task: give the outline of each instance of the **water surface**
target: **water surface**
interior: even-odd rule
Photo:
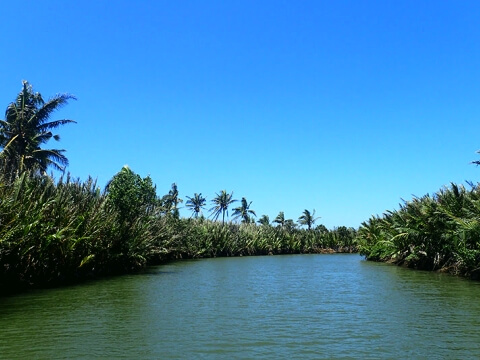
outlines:
[[[286,359],[427,359],[471,359],[480,357],[480,284],[446,275],[414,271],[384,264],[365,262],[359,255],[340,254],[336,255],[305,255],[223,258],[176,262],[149,269],[146,273],[106,279],[66,288],[43,290],[0,299],[0,357],[7,359]]]

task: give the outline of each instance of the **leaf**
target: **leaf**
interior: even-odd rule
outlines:
[[[93,254],[91,254],[83,258],[79,266],[78,267],[80,268],[87,264],[88,263],[93,259],[94,259],[95,255]]]

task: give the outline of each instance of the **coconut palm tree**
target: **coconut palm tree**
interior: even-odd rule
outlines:
[[[25,170],[31,170],[46,173],[47,168],[51,166],[57,170],[63,171],[68,164],[68,160],[64,154],[65,150],[61,149],[44,149],[40,147],[52,138],[57,141],[61,138],[58,134],[54,134],[50,131],[68,123],[76,122],[68,119],[48,121],[52,113],[68,103],[72,99],[77,99],[71,94],[57,94],[45,103],[40,93],[34,93],[32,87],[27,81],[23,81],[23,87],[15,101],[8,105],[5,114],[5,119],[0,121],[0,146],[2,150],[0,154],[0,164],[4,173],[10,180]]]
[[[229,194],[225,190],[221,190],[220,194],[216,193],[216,197],[211,201],[214,205],[210,210],[212,213],[213,220],[217,220],[221,213],[222,215],[222,224],[224,224],[225,218],[225,212],[228,217],[228,208],[232,203],[238,201],[233,199],[233,192]]]
[[[270,225],[270,223],[269,216],[267,215],[262,215],[258,221],[258,223],[265,226]]]
[[[285,225],[285,218],[284,213],[282,210],[273,221],[273,222],[278,224],[282,227],[286,226]]]
[[[168,194],[164,195],[162,198],[162,203],[164,208],[167,213],[171,212],[174,216],[174,217],[178,218],[179,214],[178,209],[178,204],[182,203],[183,199],[179,198],[179,194],[177,185],[178,184],[174,183],[171,186],[171,190],[169,190]]]
[[[301,225],[306,225],[309,231],[312,227],[317,219],[321,218],[319,217],[316,218],[314,217],[315,213],[315,209],[311,214],[309,210],[305,209],[302,215],[299,217],[298,222]]]
[[[206,203],[206,198],[203,197],[201,193],[200,194],[194,193],[193,197],[186,196],[187,200],[186,203],[186,207],[190,209],[192,212],[192,216],[197,219],[199,215],[204,207]]]
[[[286,219],[283,227],[287,230],[287,231],[292,232],[296,229],[296,225],[293,219]]]
[[[242,205],[238,207],[233,209],[233,213],[234,219],[238,219],[240,218],[242,219],[242,223],[249,223],[250,221],[250,215],[252,215],[256,217],[256,215],[255,211],[250,209],[250,206],[252,202],[248,203],[245,197],[242,197],[241,204]]]

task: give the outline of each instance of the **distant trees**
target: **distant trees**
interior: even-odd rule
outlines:
[[[6,178],[11,181],[24,170],[37,171],[44,174],[49,166],[61,171],[68,165],[68,160],[64,153],[65,149],[45,149],[41,147],[52,138],[58,141],[61,137],[51,131],[67,123],[76,123],[68,119],[49,121],[50,116],[57,110],[67,104],[69,100],[75,99],[74,95],[64,94],[57,94],[45,103],[40,93],[34,92],[32,87],[27,81],[23,81],[23,86],[15,101],[9,104],[5,113],[5,119],[0,121],[0,146],[2,150],[0,154],[0,165]]]

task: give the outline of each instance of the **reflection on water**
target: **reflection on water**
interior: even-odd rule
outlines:
[[[0,356],[7,359],[24,358],[49,358],[202,359],[279,359],[283,358],[322,359],[427,359],[463,359],[480,357],[480,336],[478,332],[480,321],[480,284],[446,275],[413,271],[383,264],[365,262],[358,255],[304,255],[228,258],[176,262],[150,269],[143,274],[107,279],[67,288],[38,291],[0,300]]]

